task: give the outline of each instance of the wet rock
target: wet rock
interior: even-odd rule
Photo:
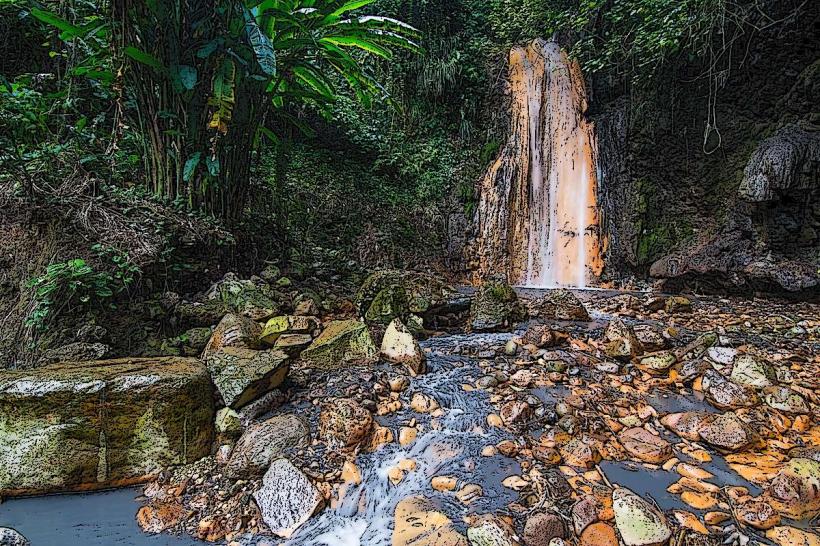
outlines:
[[[683,296],[671,296],[666,299],[664,307],[667,314],[687,313],[692,311],[692,304],[690,299]]]
[[[533,412],[532,407],[524,401],[515,400],[505,403],[501,408],[499,414],[502,420],[506,426],[512,426],[524,424],[532,418]]]
[[[667,371],[676,363],[676,357],[671,351],[664,351],[647,355],[640,358],[639,365],[642,369],[652,374],[661,374]]]
[[[407,327],[398,318],[391,321],[385,332],[381,347],[381,356],[386,360],[393,363],[404,365],[413,377],[426,372],[426,358],[419,345]]]
[[[486,375],[479,378],[476,382],[476,387],[482,389],[486,389],[496,387],[499,383],[496,377],[491,375]]]
[[[247,428],[251,423],[259,417],[264,415],[279,407],[285,402],[287,398],[283,392],[279,389],[275,389],[237,410],[243,427]]]
[[[259,351],[235,347],[226,347],[218,352],[209,354],[205,362],[212,379],[226,406],[240,408],[281,385],[288,373],[291,361],[284,352],[273,350]]]
[[[217,412],[215,422],[215,428],[218,433],[231,438],[238,438],[242,433],[244,429],[238,413],[234,410],[230,408],[223,408]]]
[[[463,504],[468,505],[477,499],[481,498],[484,494],[483,488],[477,484],[465,484],[455,495],[458,500]]]
[[[209,327],[219,323],[222,318],[232,311],[225,302],[215,299],[202,302],[192,302],[184,301],[179,303],[176,307],[174,311],[178,324],[185,328],[198,327]]]
[[[147,505],[141,507],[136,516],[137,522],[143,532],[150,534],[158,534],[178,524],[186,517],[187,513],[182,504],[178,500],[174,500],[167,502],[153,502]]]
[[[467,536],[471,546],[520,546],[512,526],[498,516],[490,515],[482,515],[474,518],[467,530]]]
[[[395,318],[407,320],[410,313],[429,318],[433,316],[466,311],[469,306],[469,299],[462,295],[433,275],[422,273],[394,270],[386,270],[373,273],[364,282],[355,297],[355,301],[361,315],[369,322],[387,324]]]
[[[73,362],[102,359],[109,355],[111,348],[107,344],[100,343],[75,342],[46,351],[39,360],[39,364],[45,364],[61,362]]]
[[[422,497],[410,497],[400,501],[396,506],[394,514],[394,529],[392,539],[392,546],[468,546],[468,540],[458,532],[452,521],[429,500]]]
[[[820,446],[810,446],[808,447],[798,447],[790,449],[788,453],[789,457],[794,458],[803,458],[810,459],[815,461],[820,462]]]
[[[509,339],[505,345],[504,350],[504,354],[508,356],[514,356],[518,353],[519,347],[514,339]]]
[[[440,408],[440,405],[436,399],[429,395],[420,392],[416,392],[411,399],[410,405],[413,410],[419,413],[430,413],[435,411]]]
[[[738,355],[735,359],[730,379],[738,384],[761,388],[772,386],[776,383],[776,374],[774,368],[769,364],[761,359],[751,355],[746,354],[742,355]]]
[[[770,387],[764,390],[764,400],[766,404],[773,408],[787,413],[796,414],[807,414],[812,411],[805,399],[799,394],[793,390],[785,387]]]
[[[775,509],[786,517],[798,520],[813,517],[820,511],[820,462],[811,459],[793,458],[781,469],[772,481],[767,491],[767,497]]]
[[[30,546],[31,543],[21,534],[17,531],[13,529],[4,527],[0,527],[0,546]]]
[[[550,290],[541,297],[527,301],[527,305],[530,316],[543,319],[566,320],[580,321],[587,322],[591,320],[588,312],[583,304],[571,291],[563,289]]]
[[[555,514],[549,513],[534,513],[527,518],[523,534],[523,538],[525,546],[549,546],[550,542],[553,538],[566,538],[566,529],[563,520]]]
[[[707,370],[703,377],[702,385],[704,394],[709,402],[717,408],[727,410],[757,405],[760,400],[756,393],[750,387],[746,387],[733,382],[723,376],[714,370]]]
[[[470,327],[473,332],[489,332],[509,329],[514,324],[524,318],[524,311],[513,288],[504,282],[500,281],[489,281],[479,288],[471,303],[471,318]]]
[[[593,468],[601,459],[600,454],[596,448],[580,438],[574,438],[569,442],[560,448],[561,455],[565,463],[571,466],[586,468]]]
[[[672,457],[672,449],[671,444],[662,438],[653,434],[640,426],[623,430],[618,436],[619,441],[627,452],[636,459],[653,464],[661,464]]]
[[[262,515],[263,520],[274,534],[287,539],[316,512],[323,505],[323,498],[321,494],[302,471],[297,468],[287,459],[282,458],[274,461],[266,472],[260,489],[253,495]]]
[[[302,316],[315,316],[320,314],[323,306],[321,297],[317,294],[311,291],[307,291],[299,294],[293,299],[294,314]]]
[[[526,369],[521,369],[514,373],[510,378],[510,383],[518,387],[522,388],[526,388],[530,386],[535,381],[536,377],[535,373],[533,371]]]
[[[642,353],[643,349],[632,328],[619,319],[614,317],[610,322],[605,332],[605,354],[610,358],[625,360],[629,360],[636,357]]]
[[[375,346],[368,330],[364,323],[351,319],[331,322],[306,350],[302,351],[301,358],[303,366],[317,368],[323,370],[332,370],[342,368],[351,363],[364,363],[368,364],[374,362],[378,351]]]
[[[621,487],[614,490],[612,496],[616,525],[625,546],[646,546],[663,544],[671,537],[671,530],[664,515],[654,506],[630,490]]]
[[[303,418],[293,414],[284,414],[275,416],[261,423],[251,425],[238,440],[228,460],[225,471],[229,476],[244,478],[262,475],[269,466],[272,461],[283,456],[290,449],[306,447],[310,439],[310,431],[308,422]]]
[[[334,398],[322,404],[322,408],[319,417],[319,435],[332,448],[352,448],[364,441],[372,429],[373,421],[371,413],[360,404],[351,399],[339,398]]]
[[[431,487],[435,490],[440,492],[453,491],[456,489],[458,481],[456,477],[448,476],[437,476],[432,478],[431,483]]]
[[[260,337],[262,342],[269,346],[274,346],[281,336],[287,334],[310,334],[320,328],[319,320],[315,317],[304,315],[280,315],[269,319],[262,330]]]
[[[566,343],[568,339],[568,335],[564,332],[554,329],[547,325],[532,325],[527,330],[522,337],[522,343],[525,345],[532,345],[539,348],[549,348]]]
[[[269,264],[259,273],[259,277],[269,284],[275,283],[281,276],[281,271],[279,267],[273,264]]]
[[[754,500],[741,504],[735,508],[735,516],[740,522],[760,530],[770,529],[780,523],[780,516],[770,504],[762,500]]]
[[[733,363],[738,353],[737,349],[729,347],[720,347],[714,346],[707,349],[706,356],[709,360],[722,366],[724,366]]]
[[[258,323],[246,317],[231,313],[224,316],[214,330],[203,352],[203,359],[205,359],[211,354],[218,353],[222,348],[231,347],[250,349],[261,349],[260,337],[262,330]]]
[[[619,544],[616,533],[612,526],[603,522],[599,522],[593,524],[586,528],[580,537],[579,546],[618,546]]]
[[[667,339],[658,331],[650,325],[644,324],[641,324],[634,326],[633,330],[638,340],[639,340],[645,351],[653,352],[657,352],[667,348],[669,344]]]
[[[718,333],[713,332],[707,332],[700,335],[694,340],[683,347],[676,349],[675,354],[679,362],[682,362],[698,359],[705,355],[709,349],[717,343],[719,339]]]
[[[285,352],[289,356],[292,358],[296,358],[300,356],[303,351],[312,343],[313,337],[309,334],[295,334],[283,334],[278,337],[273,345],[273,349]]]
[[[196,359],[178,358],[143,358],[54,364],[27,371],[4,371],[0,376],[0,495],[7,496],[26,493],[39,493],[108,487],[148,480],[170,465],[191,462],[209,454],[214,436],[213,388],[206,369]]]
[[[698,433],[703,441],[724,452],[731,452],[743,450],[756,444],[759,440],[756,434],[741,420],[732,411],[717,415],[712,413],[700,420]]]
[[[573,527],[576,535],[581,535],[586,528],[599,520],[599,512],[601,505],[593,495],[587,495],[574,504],[572,508],[571,515],[573,523]]]
[[[820,546],[820,535],[801,529],[793,527],[779,526],[771,529],[766,532],[766,537],[778,546]]]
[[[233,273],[228,273],[210,288],[206,295],[207,300],[215,301],[223,303],[227,309],[256,321],[263,321],[277,314],[278,306],[272,288],[259,278],[259,285],[251,280],[240,279]]]

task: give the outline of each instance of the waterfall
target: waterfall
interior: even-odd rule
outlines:
[[[511,98],[510,136],[499,157],[486,173],[480,184],[478,255],[479,274],[484,277],[502,272],[513,282],[528,286],[548,287],[561,286],[584,287],[595,281],[603,267],[597,199],[596,144],[593,124],[585,118],[587,103],[584,80],[577,62],[570,60],[557,43],[537,39],[525,47],[514,47],[510,54],[509,81]]]

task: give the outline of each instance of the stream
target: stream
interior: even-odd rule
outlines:
[[[515,458],[497,454],[485,457],[481,450],[505,440],[519,440],[528,433],[535,437],[541,432],[533,429],[517,433],[487,425],[487,416],[498,410],[491,401],[494,391],[474,388],[478,379],[501,369],[515,370],[514,357],[503,356],[506,342],[522,334],[527,325],[523,323],[515,333],[436,335],[420,343],[427,355],[428,374],[410,379],[410,385],[401,395],[403,409],[374,419],[395,431],[414,422],[419,431],[416,440],[405,447],[394,441],[373,453],[360,453],[355,460],[363,478],[359,485],[345,485],[339,499],[308,521],[285,543],[289,546],[390,546],[392,538],[395,506],[399,501],[415,494],[432,500],[462,533],[470,514],[509,514],[509,506],[518,500],[518,493],[502,485],[504,478],[524,473]],[[93,493],[7,500],[0,505],[0,525],[15,528],[29,538],[34,546],[75,545],[194,546],[205,542],[167,535],[151,536],[142,534],[134,518],[140,504],[138,488]],[[694,510],[666,489],[680,478],[676,473],[630,461],[602,461],[599,466],[607,481],[630,488],[639,495],[651,499],[664,510],[689,510],[701,515],[704,511]],[[683,411],[716,412],[702,397],[656,389],[644,394],[644,401],[662,414]],[[536,417],[572,393],[575,387],[560,383],[552,386],[534,385],[517,394],[532,401]],[[745,486],[755,496],[762,490],[733,471],[718,452],[708,449],[713,459],[702,466],[714,475],[713,484]],[[458,500],[454,492],[436,492],[430,484],[433,476],[456,477],[457,491],[467,484],[478,484],[484,493],[467,504]],[[553,322],[578,337],[598,337],[610,316],[594,311],[591,323]],[[409,401],[417,391],[434,397],[444,410],[436,417],[411,411]],[[389,478],[389,471],[405,460],[414,460],[416,466],[395,485]],[[595,380],[588,366],[570,366],[568,377],[578,376],[583,383]],[[306,411],[315,425],[317,409],[307,405],[287,404],[278,411]],[[272,545],[283,543],[272,537],[245,537],[239,544]],[[664,430],[661,435],[674,444],[676,435]]]

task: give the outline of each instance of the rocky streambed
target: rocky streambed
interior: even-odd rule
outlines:
[[[214,454],[160,471],[146,487],[137,516],[110,525],[136,527],[176,545],[174,535],[224,544],[498,546],[704,544],[819,544],[813,519],[820,511],[820,435],[817,393],[820,362],[820,307],[811,304],[600,292],[571,293],[564,291],[513,291],[498,283],[477,290],[469,317],[453,307],[422,317],[406,307],[420,304],[419,291],[395,288],[375,290],[358,308],[368,321],[313,322],[294,318],[263,328],[242,320],[218,327],[202,358],[216,385],[216,407]],[[56,502],[49,497],[0,503],[0,525],[20,521],[20,513]],[[102,496],[68,497],[81,506]],[[263,338],[279,348],[264,349],[257,344]],[[264,357],[242,351],[275,351]],[[291,347],[297,340],[307,349],[296,352]],[[380,351],[372,341],[384,337]]]

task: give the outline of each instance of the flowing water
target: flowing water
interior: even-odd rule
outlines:
[[[434,396],[445,410],[443,417],[433,419],[405,410],[381,419],[382,424],[393,428],[414,417],[423,424],[423,430],[411,445],[403,447],[396,443],[389,444],[375,453],[360,455],[356,461],[362,476],[361,484],[349,487],[338,503],[310,521],[287,543],[292,546],[387,546],[391,544],[394,509],[397,503],[408,496],[419,495],[429,498],[440,504],[444,512],[459,526],[467,513],[481,513],[499,511],[516,498],[516,494],[501,485],[502,479],[521,472],[515,460],[502,457],[482,457],[480,451],[485,446],[498,442],[508,436],[502,430],[486,428],[486,417],[491,411],[487,394],[480,391],[465,392],[461,384],[472,383],[482,375],[476,359],[452,353],[474,353],[492,346],[500,349],[511,334],[461,336],[438,336],[421,344],[430,351],[428,358],[429,373],[414,380],[404,396],[409,399],[411,393],[420,392]],[[431,478],[438,475],[456,476],[460,486],[477,482],[485,493],[466,507],[451,494],[437,493],[430,485]],[[404,459],[413,459],[417,466],[397,485],[393,485],[388,478],[388,471]]]

